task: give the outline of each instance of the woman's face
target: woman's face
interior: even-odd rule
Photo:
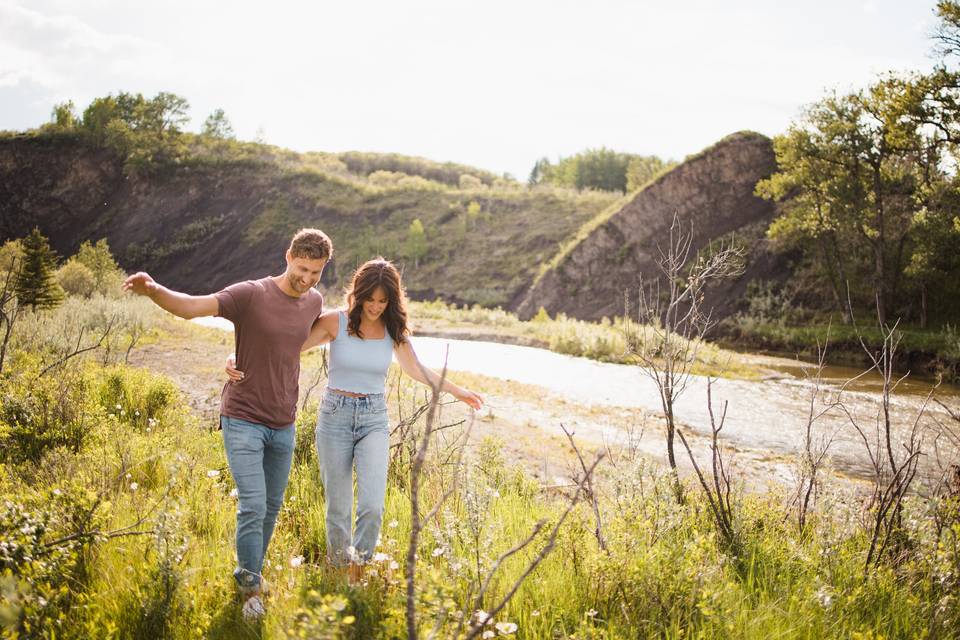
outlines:
[[[377,286],[370,297],[362,302],[362,312],[364,317],[369,321],[374,321],[379,319],[388,306],[389,300],[386,293],[383,289],[384,288]]]

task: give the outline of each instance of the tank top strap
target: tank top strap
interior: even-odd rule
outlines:
[[[346,311],[340,311],[338,314],[338,331],[337,338],[347,335],[347,315]]]

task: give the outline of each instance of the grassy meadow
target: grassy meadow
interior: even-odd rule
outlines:
[[[406,425],[396,431],[381,545],[361,587],[348,587],[345,577],[325,565],[323,499],[312,441],[317,396],[314,392],[298,419],[297,451],[286,498],[267,560],[268,616],[255,627],[242,621],[232,582],[235,497],[219,434],[192,408],[180,385],[162,375],[124,363],[130,353],[142,348],[161,349],[173,339],[167,319],[143,300],[71,297],[56,311],[25,313],[17,320],[0,377],[0,628],[4,638],[407,638],[406,560],[411,530],[411,445],[425,426],[424,417],[406,424],[424,398],[424,388],[391,373],[391,425]],[[419,534],[414,604],[420,637],[613,638],[955,638],[960,621],[960,514],[956,495],[909,496],[895,547],[875,565],[865,565],[871,509],[847,488],[824,483],[802,534],[797,525],[786,486],[782,493],[748,494],[735,482],[733,544],[718,536],[708,504],[694,484],[687,484],[685,501],[677,502],[670,474],[628,446],[609,453],[596,469],[597,511],[583,497],[573,505],[575,479],[567,487],[541,483],[505,457],[503,443],[476,430],[459,465],[461,407],[443,405],[436,426],[455,425],[434,434],[420,485],[421,514],[450,494]],[[112,330],[99,347],[63,360],[77,347],[94,343],[108,325]],[[318,354],[304,360],[307,374],[318,369]]]

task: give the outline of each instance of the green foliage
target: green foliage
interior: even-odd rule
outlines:
[[[419,176],[427,180],[455,187],[459,186],[462,175],[469,175],[487,185],[492,184],[498,177],[494,174],[470,167],[453,163],[437,163],[425,159],[394,154],[383,154],[356,152],[344,152],[337,156],[352,174],[367,176],[379,171],[395,172],[415,176]]]
[[[77,128],[79,121],[73,101],[70,100],[65,102],[54,105],[51,116],[51,123],[55,131],[72,131]]]
[[[331,594],[323,594],[316,590],[312,589],[305,593],[303,605],[294,615],[295,621],[291,636],[295,638],[301,638],[315,640],[338,640],[345,637],[350,627],[355,621],[355,617],[345,613],[349,601],[343,596]]]
[[[604,148],[588,150],[567,158],[561,158],[555,165],[545,158],[538,160],[534,167],[528,180],[529,185],[547,183],[580,189],[594,189],[624,193],[635,190],[643,186],[655,176],[670,168],[672,164],[654,156],[642,156],[617,152]]]
[[[630,193],[634,192],[644,187],[655,178],[672,168],[677,163],[670,161],[665,161],[655,156],[632,156],[628,164],[626,170],[626,191]]]
[[[219,107],[207,117],[203,124],[201,135],[211,138],[221,140],[229,140],[235,138],[233,128],[223,109]]]
[[[57,255],[50,246],[47,238],[35,227],[30,235],[22,240],[23,262],[16,284],[16,293],[21,305],[29,306],[34,309],[51,309],[62,303],[64,294],[56,279],[56,271]]]
[[[408,233],[405,247],[407,256],[414,260],[415,267],[419,266],[419,261],[427,254],[428,246],[425,231],[422,223],[419,218],[415,218],[411,223],[408,229]]]
[[[793,304],[792,297],[786,287],[777,287],[772,282],[752,280],[748,283],[745,297],[747,304],[745,309],[737,314],[736,322],[746,330],[755,325],[774,324],[784,326],[794,323],[798,318],[798,311]]]
[[[83,241],[73,259],[86,267],[94,277],[96,291],[104,295],[115,293],[119,288],[122,279],[123,273],[114,259],[105,237],[93,244],[89,241]]]
[[[18,239],[16,240],[8,240],[0,246],[0,282],[6,281],[8,275],[12,269],[17,269],[21,268],[24,255],[22,241]]]
[[[376,187],[388,189],[422,191],[435,190],[442,190],[446,188],[443,184],[429,180],[420,176],[397,172],[378,170],[368,175],[367,179],[370,184]]]
[[[0,634],[4,638],[61,637],[71,618],[71,608],[81,606],[86,600],[84,590],[85,566],[84,555],[89,539],[63,539],[75,531],[78,525],[87,528],[96,523],[91,521],[93,495],[81,487],[70,486],[64,490],[58,488],[44,495],[20,496],[18,501],[6,499],[0,507],[0,577]]]
[[[94,275],[88,267],[75,258],[71,258],[57,271],[57,280],[67,295],[86,297],[90,297],[96,289],[96,280]]]
[[[120,365],[116,365],[103,370],[97,385],[96,396],[100,407],[103,411],[112,415],[120,423],[142,432],[154,431],[166,424],[180,401],[179,389],[168,379],[143,370],[133,369]]]
[[[165,164],[178,161],[186,150],[181,128],[188,122],[188,102],[184,98],[168,92],[161,92],[149,99],[138,93],[134,94],[122,92],[115,96],[111,95],[94,99],[83,113],[82,129],[96,145],[109,147],[123,159],[126,171],[131,174],[147,173]]]
[[[478,178],[470,174],[462,174],[459,179],[458,185],[461,190],[474,190],[483,188],[484,186],[483,182]]]

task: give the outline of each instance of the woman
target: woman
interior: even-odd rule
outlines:
[[[386,374],[393,354],[404,372],[417,381],[433,386],[440,384],[440,376],[421,365],[409,339],[405,296],[399,272],[388,260],[377,258],[362,265],[355,273],[347,293],[347,309],[329,311],[320,316],[303,346],[304,350],[330,342],[330,365],[328,382],[318,415],[316,442],[322,480],[326,496],[326,530],[328,559],[336,566],[348,565],[351,583],[359,580],[363,565],[373,554],[379,537],[384,507],[389,451],[389,433],[385,391]],[[476,410],[484,403],[480,396],[445,379],[441,388]],[[353,466],[357,472],[358,499],[355,529],[351,536],[351,515],[353,504]],[[241,380],[244,374],[228,366],[227,371],[232,380]]]

